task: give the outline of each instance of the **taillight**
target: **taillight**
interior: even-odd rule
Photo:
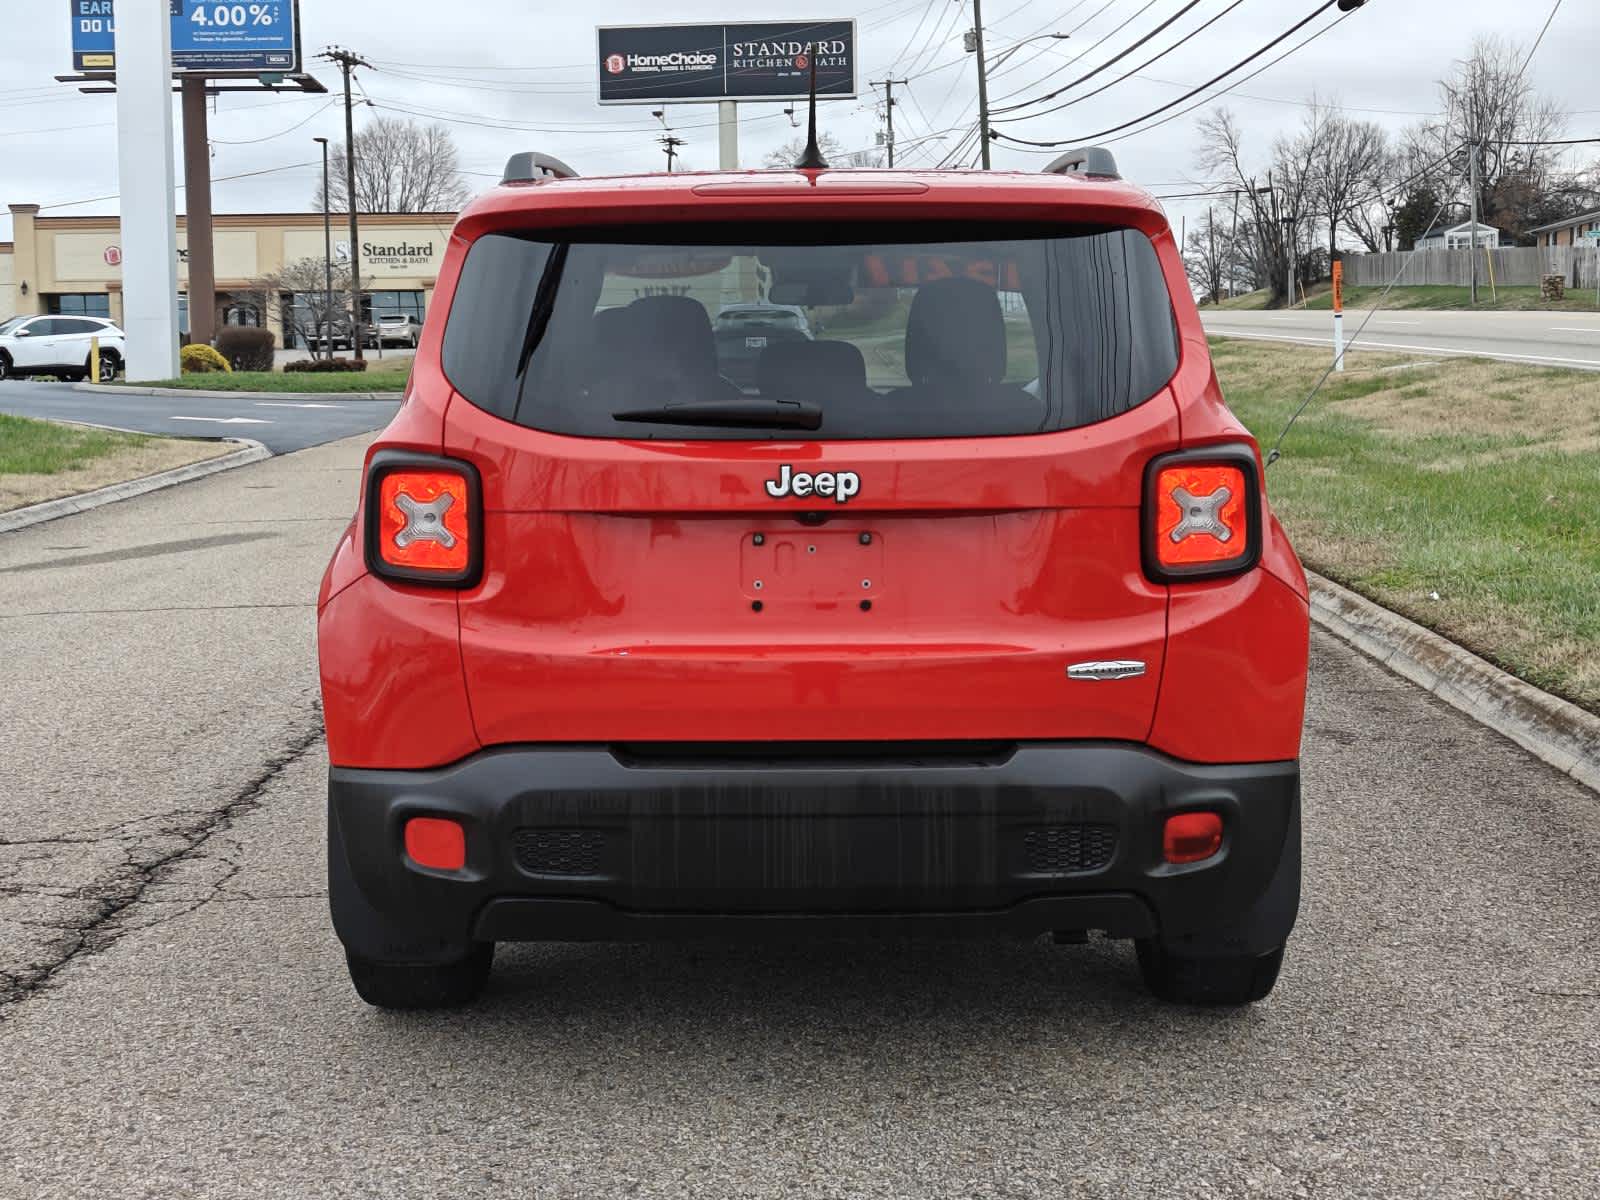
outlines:
[[[1235,574],[1252,568],[1259,559],[1261,544],[1261,508],[1256,459],[1249,447],[1230,445],[1178,452],[1153,459],[1147,468],[1143,518],[1145,570],[1153,580],[1169,582]]]
[[[366,518],[366,555],[369,569],[381,576],[407,582],[457,587],[473,586],[480,575],[482,558],[481,505],[478,474],[470,464],[457,460],[386,449],[375,454],[369,467]]]

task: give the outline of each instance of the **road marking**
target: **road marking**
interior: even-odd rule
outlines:
[[[274,423],[268,420],[240,417],[229,417],[225,418],[173,415],[168,418],[169,420],[225,424],[249,424],[256,425]]]
[[[1596,335],[1600,335],[1600,327],[1550,327],[1551,331],[1568,332],[1575,332]]]
[[[255,407],[278,407],[302,409],[337,409],[343,406],[338,404],[309,402],[256,402]]]
[[[1475,349],[1467,350],[1386,342],[1376,342],[1363,339],[1358,343],[1354,341],[1347,342],[1346,348],[1356,350],[1366,349],[1405,350],[1437,355],[1475,357],[1507,361],[1521,361],[1547,365],[1572,365],[1600,371],[1600,359],[1496,353]],[[1329,338],[1269,334],[1237,329],[1214,329],[1219,336],[1258,340],[1284,341],[1332,348]]]

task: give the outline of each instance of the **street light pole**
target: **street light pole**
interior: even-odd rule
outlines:
[[[324,336],[327,358],[332,359],[331,319],[333,302],[333,262],[332,255],[329,162],[329,138],[318,137],[313,140],[321,145],[322,153],[324,230],[325,234],[325,292],[323,318],[318,324],[318,332]]]

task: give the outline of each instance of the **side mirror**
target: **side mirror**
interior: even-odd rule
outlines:
[[[27,328],[21,328],[13,335],[19,338],[32,336],[31,331]]]

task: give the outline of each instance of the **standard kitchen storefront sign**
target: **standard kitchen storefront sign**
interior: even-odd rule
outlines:
[[[597,30],[600,103],[607,104],[682,102],[722,100],[788,100],[808,95],[814,63],[819,97],[850,98],[857,96],[855,23],[849,19],[796,22],[604,27]]]

